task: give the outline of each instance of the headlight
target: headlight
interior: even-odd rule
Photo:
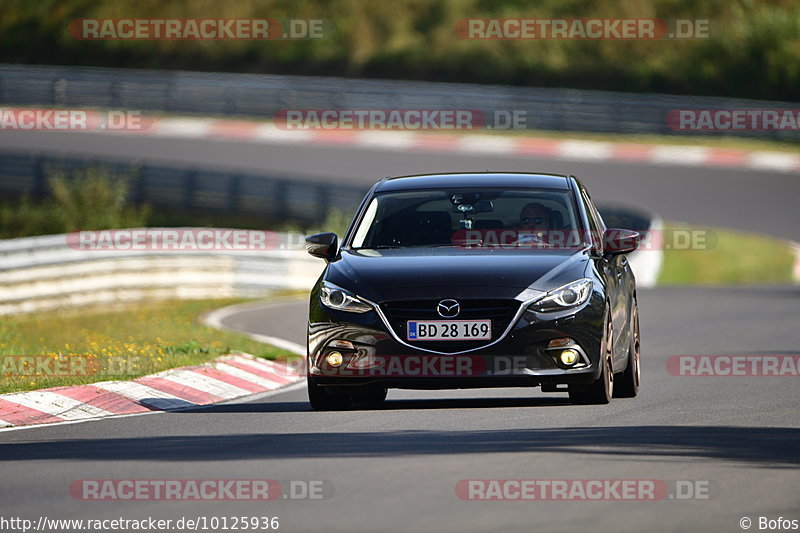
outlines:
[[[586,302],[592,291],[593,281],[588,278],[584,278],[552,290],[544,297],[540,300],[530,305],[530,309],[539,312],[544,312],[562,310],[578,306]]]
[[[359,313],[364,313],[372,310],[372,307],[361,300],[355,295],[344,289],[328,282],[323,282],[320,288],[320,300],[326,306],[333,309],[350,312]]]

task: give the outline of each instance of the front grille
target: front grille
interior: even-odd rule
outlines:
[[[408,341],[406,337],[406,325],[408,320],[446,320],[437,313],[436,308],[441,299],[433,300],[408,300],[384,302],[379,305],[397,336],[407,343],[422,348],[449,353],[478,348],[493,342],[505,331],[519,308],[520,302],[516,300],[500,299],[458,299],[462,311],[452,320],[469,320],[490,319],[492,323],[492,335],[490,340],[465,341]]]

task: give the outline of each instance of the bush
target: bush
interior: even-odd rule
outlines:
[[[518,0],[397,0],[381,2],[358,0],[258,0],[250,2],[220,2],[216,0],[141,0],[137,2],[101,2],[94,0],[4,0],[0,5],[0,54],[7,63],[53,64],[391,78],[600,89],[622,91],[731,96],[795,101],[800,91],[800,6],[795,0],[628,0],[541,0],[535,3]],[[323,39],[283,41],[235,40],[220,41],[130,40],[83,41],[72,38],[64,29],[75,18],[122,18],[138,17],[322,19],[326,22]],[[454,25],[464,18],[612,18],[709,19],[711,26],[709,39],[671,41],[571,40],[464,40],[455,35]]]
[[[128,204],[129,175],[111,175],[99,166],[74,171],[70,176],[62,170],[48,169],[48,181],[52,194],[38,205],[25,196],[17,202],[0,205],[0,237],[5,238],[73,232],[71,231],[139,227],[147,226],[151,210],[146,206],[137,207]]]

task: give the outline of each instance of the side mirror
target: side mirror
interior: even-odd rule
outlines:
[[[635,231],[624,229],[606,229],[603,238],[603,249],[605,254],[612,255],[625,254],[635,251],[638,247],[640,239],[640,234]]]
[[[338,251],[338,236],[334,233],[325,232],[312,235],[305,239],[305,246],[306,250],[310,255],[330,261],[335,257]]]

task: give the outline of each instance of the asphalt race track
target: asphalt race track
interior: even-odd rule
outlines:
[[[600,406],[569,405],[565,395],[518,389],[455,391],[391,391],[382,409],[327,413],[310,411],[303,384],[269,395],[203,409],[0,432],[0,463],[5,487],[0,492],[0,515],[36,518],[158,518],[242,516],[279,516],[281,532],[352,531],[525,531],[741,531],[740,518],[749,517],[757,531],[759,517],[800,519],[800,398],[795,377],[680,377],[669,374],[665,363],[671,355],[795,355],[800,345],[800,287],[694,288],[676,287],[640,290],[643,352],[643,386],[640,397]],[[794,205],[800,191],[799,176],[773,173],[452,155],[364,152],[348,149],[227,144],[214,141],[117,140],[97,137],[98,143],[80,142],[81,149],[117,155],[192,160],[196,164],[283,170],[368,183],[384,175],[427,171],[490,168],[573,172],[586,179],[596,199],[638,204],[658,212],[664,219],[733,227],[800,240],[800,216]],[[70,496],[69,485],[79,479],[188,479],[324,480],[331,490],[320,500],[255,502],[77,501]],[[457,496],[456,483],[468,479],[637,479],[693,482],[691,487],[708,487],[708,498],[649,501],[464,501]],[[228,327],[304,343],[305,300],[250,308],[224,319]],[[74,136],[53,133],[47,140],[52,149],[71,151]],[[45,141],[30,133],[31,145]]]

